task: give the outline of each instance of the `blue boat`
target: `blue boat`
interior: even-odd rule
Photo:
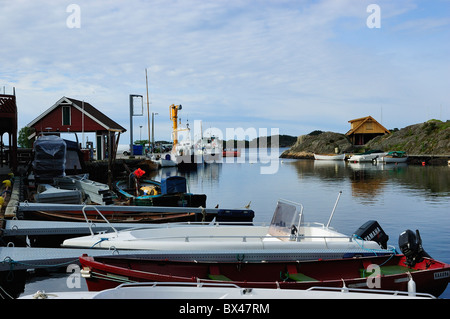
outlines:
[[[115,183],[115,189],[119,198],[127,201],[129,205],[142,206],[154,206],[177,207],[206,207],[206,194],[194,194],[187,192],[186,181],[185,177],[176,176],[172,176],[164,179],[160,182],[148,179],[139,179],[131,175],[129,180],[121,180]]]

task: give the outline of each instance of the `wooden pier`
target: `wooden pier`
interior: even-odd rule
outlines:
[[[408,163],[414,165],[450,165],[450,154],[446,155],[408,155]]]

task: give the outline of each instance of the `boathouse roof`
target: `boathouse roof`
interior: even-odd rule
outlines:
[[[89,103],[64,96],[53,105],[27,125],[29,127],[35,127],[37,131],[42,131],[49,125],[52,129],[49,131],[66,131],[68,127],[72,131],[81,131],[81,115],[84,114],[84,131],[110,131],[124,133],[126,129],[100,111]],[[76,111],[71,113],[70,123],[64,123],[63,116],[60,111],[56,112],[64,107],[73,107]]]

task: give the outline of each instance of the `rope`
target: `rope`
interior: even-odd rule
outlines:
[[[16,261],[11,258],[8,255],[7,258],[6,256],[2,262],[3,263],[9,263],[10,265],[10,271],[13,271],[14,266],[19,264],[22,265],[34,268],[42,267],[46,268],[53,267],[59,267],[71,264],[78,263],[78,259],[76,259],[61,263],[57,264],[33,264]]]
[[[31,297],[34,299],[48,299],[49,296],[57,297],[59,295],[53,294],[45,293],[45,291],[38,291]]]
[[[355,241],[360,248],[364,250],[370,251],[371,252],[376,256],[378,256],[376,252],[373,250],[369,248],[365,248],[364,245],[362,245],[356,240]],[[355,234],[353,234],[354,239],[357,239],[362,240],[360,241],[364,242],[364,239],[363,239],[359,236]]]
[[[0,286],[0,290],[4,293],[2,294],[3,293],[0,293],[0,297],[5,300],[6,298],[7,297],[11,299],[14,299],[4,288]],[[5,295],[4,297],[3,294]]]

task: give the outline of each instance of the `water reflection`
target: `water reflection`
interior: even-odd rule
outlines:
[[[189,189],[189,184],[208,186],[213,187],[219,184],[222,171],[222,165],[228,165],[226,164],[210,163],[212,164],[200,165],[195,170],[187,171],[180,170],[176,167],[167,167],[154,171],[149,174],[151,178],[160,181],[168,177],[173,176],[181,176],[186,177],[188,185],[187,186]]]
[[[318,179],[325,182],[332,181],[349,181],[351,184],[352,195],[366,202],[374,202],[376,197],[389,189],[389,191],[394,190],[399,187],[416,190],[420,191],[427,199],[432,201],[438,198],[443,198],[450,195],[450,167],[444,166],[412,166],[404,163],[398,164],[394,164],[350,163],[342,161],[327,161],[297,160],[286,163],[295,168],[299,179],[311,178]]]

